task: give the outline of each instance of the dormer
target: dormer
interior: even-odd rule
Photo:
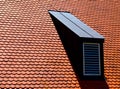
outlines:
[[[88,26],[80,20],[70,13],[68,12],[56,11],[50,10],[49,13],[52,19],[58,33],[69,58],[74,70],[75,70],[76,75],[77,75],[82,79],[104,79],[104,64],[103,49],[104,37],[94,30]]]

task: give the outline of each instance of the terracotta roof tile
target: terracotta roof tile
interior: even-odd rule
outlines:
[[[119,41],[120,32],[119,27],[120,29],[120,9],[119,11],[120,5],[120,0],[108,0],[110,1],[104,0],[68,0],[70,1],[64,0],[0,0],[0,88],[8,89],[6,88],[13,89],[11,88],[18,89],[16,88],[23,89],[35,89],[48,88],[48,89],[52,88],[58,89],[56,88],[63,89],[99,89],[92,84],[94,83],[98,85],[102,82],[96,82],[98,83],[93,82],[90,83],[85,81],[79,83],[64,49],[56,30],[50,17],[47,11],[51,9],[55,10],[68,11],[70,12],[97,31],[105,37],[104,52],[105,58],[104,56],[105,62],[105,73],[106,81],[110,89],[120,89],[120,59],[119,61],[120,55],[120,39]],[[100,88],[102,89],[105,87],[103,86]],[[87,86],[83,86],[87,84]]]

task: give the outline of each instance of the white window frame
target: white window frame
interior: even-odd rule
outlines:
[[[88,76],[100,76],[101,74],[101,67],[100,54],[100,44],[98,43],[89,43],[85,42],[87,43],[83,43],[83,75]],[[98,48],[99,58],[99,74],[86,74],[85,71],[85,63],[84,50],[84,44],[98,44],[99,50]]]

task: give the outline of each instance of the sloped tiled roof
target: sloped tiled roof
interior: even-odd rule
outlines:
[[[78,80],[67,56],[61,41],[52,21],[48,13],[48,10],[53,10],[68,11],[97,31],[105,37],[104,52],[104,60],[106,83],[110,89],[120,89],[120,59],[119,61],[120,55],[120,0],[0,0],[0,88],[12,88],[16,89],[17,88],[22,89],[20,88],[29,89],[51,89],[49,88],[57,89],[55,88],[64,89],[107,89],[103,86],[99,88],[100,84],[104,84],[98,81],[94,82],[95,81],[78,81]]]

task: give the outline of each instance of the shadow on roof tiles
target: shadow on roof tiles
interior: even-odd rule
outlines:
[[[90,80],[79,80],[79,81],[81,88],[82,89],[109,89],[108,85],[105,80],[92,80],[94,81]]]

